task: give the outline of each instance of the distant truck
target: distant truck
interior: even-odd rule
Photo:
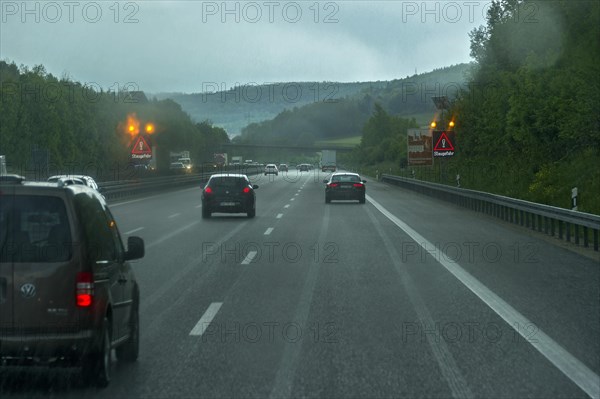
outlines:
[[[220,167],[220,168],[224,167],[228,165],[228,157],[226,153],[221,153],[217,154],[215,153],[213,157],[213,162],[215,167]]]
[[[322,150],[321,161],[320,163],[321,165],[322,172],[329,171],[335,172],[337,168],[336,163],[336,151],[334,150]]]
[[[231,159],[230,165],[235,166],[239,166],[241,165],[243,161],[243,157],[241,156],[232,156]]]
[[[191,170],[193,165],[190,156],[190,152],[188,151],[182,151],[178,152],[170,152],[170,160],[171,164],[176,163],[181,163],[183,164],[185,169],[189,171]]]

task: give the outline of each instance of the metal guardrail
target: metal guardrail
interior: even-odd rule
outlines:
[[[391,175],[383,174],[380,181],[386,182],[424,194],[451,202],[464,207],[496,217],[508,222],[520,225],[575,244],[588,248],[592,240],[594,250],[599,251],[600,216],[512,198],[473,190],[454,187]]]
[[[106,199],[110,200],[128,197],[135,195],[164,191],[171,189],[196,185],[201,188],[213,173],[242,173],[249,176],[261,173],[262,169],[253,170],[235,171],[236,170],[215,171],[200,173],[196,173],[179,176],[148,177],[128,180],[102,182],[98,183],[99,190]]]

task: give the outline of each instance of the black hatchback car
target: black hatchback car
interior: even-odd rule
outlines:
[[[338,173],[333,173],[330,178],[322,181],[326,184],[325,195],[325,202],[329,203],[333,200],[357,200],[361,203],[365,203],[366,189],[365,184],[367,180],[362,180],[358,174],[347,172],[342,172]]]
[[[256,198],[254,190],[259,186],[251,184],[248,178],[245,174],[216,174],[211,176],[204,188],[202,194],[202,218],[209,218],[213,212],[232,213],[246,213],[249,218],[255,217],[256,211]]]

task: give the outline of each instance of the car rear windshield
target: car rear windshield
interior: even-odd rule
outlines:
[[[359,177],[355,175],[334,175],[336,176],[332,176],[332,181],[337,182],[359,182],[361,181]]]
[[[72,253],[72,243],[70,226],[63,200],[59,197],[43,196],[12,195],[0,197],[0,262],[31,263],[58,262],[70,260]]]
[[[221,177],[214,177],[210,179],[209,184],[210,187],[221,187],[238,188],[246,186],[248,183],[244,178],[236,177],[228,177],[225,176]]]

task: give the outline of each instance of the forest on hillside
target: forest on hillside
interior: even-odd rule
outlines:
[[[272,119],[250,124],[242,129],[242,134],[233,140],[242,143],[262,143],[266,142],[287,143],[294,145],[310,145],[316,141],[361,135],[363,127],[376,109],[374,104],[379,104],[384,111],[399,117],[410,118],[417,114],[428,114],[432,119],[436,112],[432,97],[445,95],[454,99],[465,85],[472,71],[472,64],[460,64],[435,70],[430,72],[368,86],[352,95],[330,101],[315,102],[302,106],[284,110]]]
[[[443,161],[436,161],[433,167],[412,167],[418,177],[456,185],[455,176],[459,174],[462,187],[469,188],[566,208],[571,208],[571,189],[578,187],[578,210],[600,214],[600,91],[600,1],[552,1],[505,0],[492,2],[488,11],[487,24],[471,31],[471,54],[477,64],[467,84],[459,92],[450,109],[438,123],[445,127],[451,118],[455,121],[456,153],[444,166],[448,173],[439,173]],[[362,130],[362,142],[355,152],[342,159],[370,171],[381,170],[406,173],[406,129],[400,131],[398,115],[377,106]]]
[[[189,150],[193,158],[199,162],[212,160],[212,154],[219,149],[220,144],[229,142],[228,134],[222,129],[214,126],[210,121],[195,123],[174,100],[148,101],[142,92],[105,92],[72,80],[66,77],[58,78],[48,73],[42,65],[31,68],[0,60],[0,154],[7,156],[8,168],[17,173],[31,174],[35,167],[32,153],[42,151],[48,154],[49,173],[70,172],[91,174],[102,180],[116,178],[115,172],[128,166],[130,153],[135,137],[126,130],[127,118],[132,117],[142,123],[152,123],[155,128],[150,138],[157,151],[156,157],[160,168],[167,169],[169,164],[169,151]]]
[[[464,171],[464,183],[473,188],[567,208],[571,207],[571,188],[579,187],[579,210],[600,213],[600,64],[600,3],[596,1],[555,1],[543,2],[507,0],[493,3],[489,10],[487,24],[471,32],[471,54],[479,66],[478,70],[467,90],[462,91],[451,112],[457,118],[456,133],[459,144],[459,156],[452,160],[453,166]]]

